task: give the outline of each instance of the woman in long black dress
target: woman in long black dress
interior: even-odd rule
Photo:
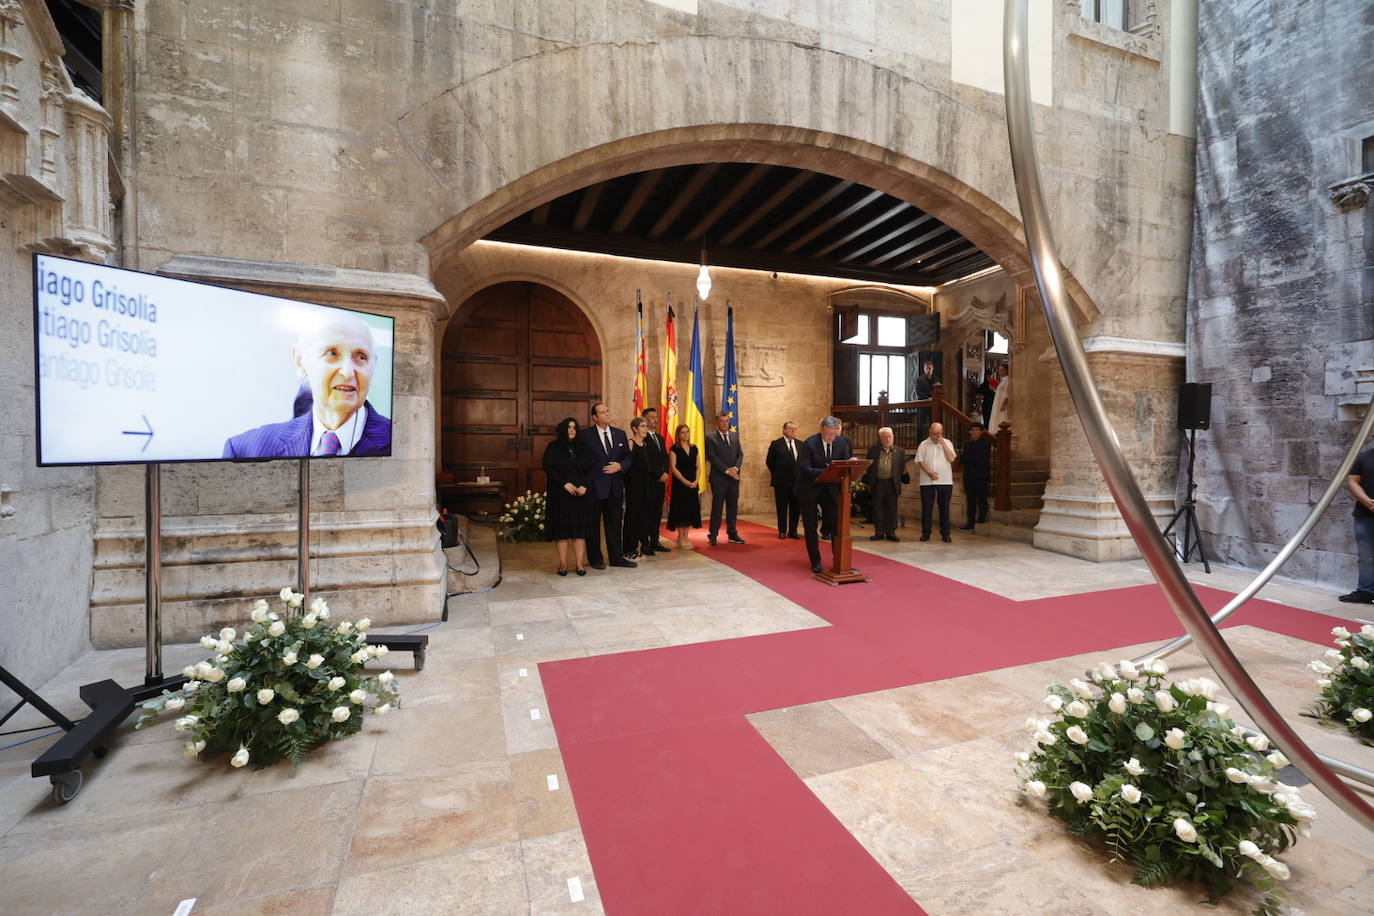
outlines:
[[[626,559],[638,559],[642,552],[641,547],[645,539],[644,534],[651,497],[652,481],[644,447],[644,442],[648,429],[646,420],[642,417],[635,417],[630,424],[628,439],[632,460],[624,475],[625,503],[622,544]]]
[[[678,533],[677,541],[679,549],[692,549],[688,534],[688,528],[701,528],[700,488],[700,465],[697,447],[690,442],[690,428],[684,423],[677,427],[675,434],[675,443],[669,453],[669,465],[672,482],[671,501],[668,515],[667,528]]]
[[[558,556],[558,574],[566,577],[569,555],[573,558],[577,574],[583,577],[586,573],[586,538],[592,535],[595,507],[589,488],[592,483],[592,461],[577,441],[578,425],[575,419],[567,417],[557,425],[554,437],[545,450],[542,463],[547,479],[545,536],[555,543]]]

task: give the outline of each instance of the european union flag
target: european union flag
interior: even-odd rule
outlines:
[[[730,414],[730,431],[737,433],[740,427],[739,394],[733,331],[733,308],[727,308],[727,330],[725,350],[725,363],[722,393],[721,413]]]

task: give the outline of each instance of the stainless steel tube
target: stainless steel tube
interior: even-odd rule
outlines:
[[[1162,537],[1123,453],[1088,365],[1086,354],[1077,333],[1041,190],[1031,111],[1027,40],[1028,0],[1006,0],[1004,23],[1004,71],[1009,142],[1016,189],[1037,286],[1066,383],[1092,451],[1130,533],[1175,612],[1218,677],[1266,735],[1320,791],[1365,828],[1374,830],[1374,809],[1323,763],[1269,703],[1219,634],[1176,562],[1173,550]]]
[[[160,463],[150,462],[145,465],[145,684],[152,684],[163,679],[161,652],[162,639],[160,606],[161,592],[160,582],[161,562],[160,518]]]
[[[303,601],[302,608],[308,607],[310,586],[309,568],[310,550],[310,458],[299,458],[298,515],[298,574],[297,591],[305,596]]]
[[[1337,494],[1342,488],[1352,466],[1374,427],[1374,398],[1372,398],[1355,438],[1321,497],[1294,535],[1264,569],[1240,592],[1235,595],[1224,607],[1211,617],[1213,624],[1219,624],[1259,592],[1288,561],[1311,532]],[[1191,636],[1186,633],[1160,647],[1134,660],[1142,663],[1151,659],[1167,657],[1191,642]]]

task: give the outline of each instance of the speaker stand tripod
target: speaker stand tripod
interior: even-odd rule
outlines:
[[[1184,564],[1190,562],[1194,550],[1203,564],[1205,572],[1211,574],[1210,565],[1205,555],[1202,533],[1196,515],[1194,492],[1197,488],[1194,475],[1196,429],[1190,429],[1188,438],[1189,456],[1186,495],[1185,499],[1163,532],[1163,537],[1168,539],[1176,526],[1182,521],[1182,550],[1178,550],[1177,535],[1174,540],[1175,548]]]

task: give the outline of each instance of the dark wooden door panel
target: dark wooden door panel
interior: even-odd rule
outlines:
[[[555,425],[569,415],[586,425],[591,403],[600,397],[601,358],[599,342],[587,318],[575,304],[551,288],[525,281],[492,285],[471,297],[458,311],[445,333],[441,362],[442,470],[458,480],[473,480],[481,470],[506,489],[507,501],[528,490],[540,492],[547,486],[540,462]]]

